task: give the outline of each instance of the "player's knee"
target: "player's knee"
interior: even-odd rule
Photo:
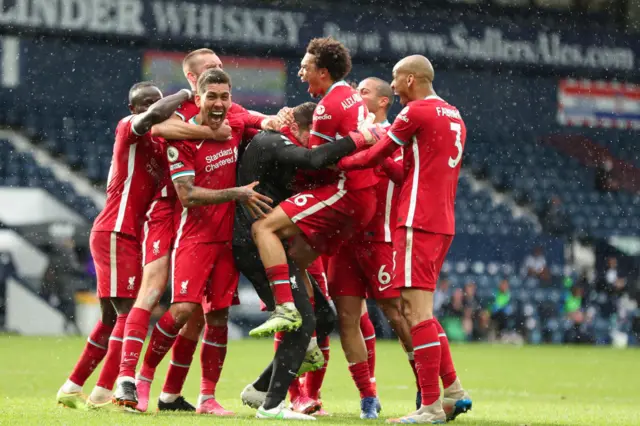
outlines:
[[[206,320],[206,324],[211,327],[223,327],[227,325],[229,313],[228,309],[222,309],[210,312],[205,315]]]
[[[175,321],[177,326],[182,327],[187,323],[195,310],[198,304],[192,303],[176,303],[171,306],[170,311]]]
[[[338,320],[341,328],[348,328],[346,327],[355,328],[359,328],[360,324],[361,312],[358,310],[352,310],[354,311],[343,309],[338,312]]]
[[[114,300],[113,298],[112,303],[115,309],[117,315],[123,315],[128,314],[131,310],[133,306],[135,301],[134,299],[129,299],[119,298]]]
[[[404,317],[409,324],[410,327],[413,327],[429,319],[433,318],[432,312],[409,298],[403,298],[402,308]]]
[[[116,325],[115,324],[117,319],[117,314],[114,307],[108,299],[101,299],[100,303],[101,305],[101,321],[104,325],[112,327]]]
[[[388,321],[392,324],[398,324],[405,320],[402,310],[400,299],[385,299],[384,301],[380,301],[378,304]]]
[[[146,265],[143,272],[143,287],[162,290],[166,285],[169,265],[168,264],[168,257],[167,256],[156,260]]]
[[[269,229],[268,226],[268,219],[265,219],[254,222],[251,227],[252,235],[255,241],[256,236],[257,236],[265,232]]]

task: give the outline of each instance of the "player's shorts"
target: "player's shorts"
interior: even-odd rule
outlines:
[[[143,267],[158,259],[168,255],[170,252],[174,235],[174,225],[175,199],[171,198],[160,198],[152,202],[146,214],[147,219],[143,227],[142,260]]]
[[[433,292],[435,289],[439,274],[453,239],[453,235],[436,234],[408,227],[399,227],[394,234],[394,242],[393,246],[396,251],[396,259],[395,277],[393,283],[393,287],[398,289],[415,288]]]
[[[329,260],[331,257],[331,256],[324,255],[320,255],[319,257],[321,260],[321,262],[325,272],[329,271],[328,270]]]
[[[90,234],[90,250],[95,266],[97,278],[97,292],[99,298],[120,298],[135,299],[140,288],[142,271],[141,262],[141,245],[135,237],[115,232],[95,231]]]
[[[305,191],[291,197],[280,204],[286,214],[299,228],[308,244],[319,254],[332,255],[337,252],[341,244],[365,228],[375,213],[372,207],[376,205],[376,196],[375,187],[356,190],[338,190],[335,185]]]
[[[193,303],[201,303],[205,313],[227,308],[235,304],[239,304],[237,293],[239,278],[239,274],[234,262],[231,242],[199,243],[182,243],[172,251],[172,303],[188,302]]]
[[[323,264],[322,258],[318,257],[315,261],[314,260],[308,268],[307,267],[307,272],[312,276],[317,283],[324,296],[328,298],[329,296],[328,287],[328,283],[326,271]]]
[[[394,253],[392,243],[371,241],[350,241],[342,246],[337,254],[330,259],[328,275],[329,281],[329,291],[332,298],[341,296],[370,297],[376,299],[388,299],[400,297],[400,291],[393,286],[394,264]]]

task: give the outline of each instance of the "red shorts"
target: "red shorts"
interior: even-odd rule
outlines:
[[[202,303],[203,309],[205,313],[226,308],[239,303],[237,292],[239,277],[239,273],[235,266],[231,242],[193,243],[182,243],[172,251],[172,298],[171,303],[189,302],[194,303]]]
[[[356,190],[338,190],[335,185],[318,188],[302,192],[291,197],[280,204],[285,213],[299,228],[308,244],[316,251],[322,254],[331,255],[335,254],[342,243],[365,228],[375,213],[376,195],[375,187]]]
[[[370,297],[377,299],[387,299],[400,297],[400,290],[393,287],[394,263],[394,253],[392,243],[371,241],[351,241],[342,246],[337,255],[331,258],[329,264],[329,291],[333,299],[340,296]]]
[[[152,202],[146,214],[147,220],[144,224],[143,229],[142,258],[143,267],[158,259],[168,255],[171,249],[174,233],[174,225],[175,199],[171,198],[160,198]]]
[[[435,290],[438,277],[447,253],[453,239],[452,235],[437,234],[406,227],[399,227],[394,234],[394,247],[396,251],[396,264],[394,284],[394,289],[415,288],[433,292]]]
[[[325,271],[328,271],[329,260],[331,257],[332,256],[322,255],[320,257],[322,264],[323,267]]]
[[[314,278],[321,290],[325,297],[329,297],[328,290],[327,277],[323,263],[321,257],[319,257],[307,268],[307,272]]]
[[[97,278],[97,292],[99,298],[120,298],[135,299],[140,287],[142,271],[141,260],[141,248],[138,240],[134,237],[115,232],[96,231],[90,233],[90,250],[95,266]]]

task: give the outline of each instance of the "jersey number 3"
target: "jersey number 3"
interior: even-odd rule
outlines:
[[[456,158],[449,157],[448,162],[449,167],[454,168],[457,166],[461,159],[462,155],[463,148],[461,142],[461,124],[456,122],[450,122],[450,129],[455,133],[456,137],[455,142],[455,146],[458,151]]]

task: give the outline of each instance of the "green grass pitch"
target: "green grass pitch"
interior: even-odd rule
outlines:
[[[636,349],[618,350],[610,348],[582,347],[523,347],[480,345],[456,345],[452,349],[458,372],[463,384],[471,393],[474,404],[473,411],[458,418],[455,425],[640,425],[640,351]],[[239,395],[244,386],[256,377],[272,355],[272,343],[267,340],[231,341],[224,370],[217,391],[218,400],[227,408],[237,411],[239,418],[217,419],[206,416],[175,414],[155,415],[155,404],[166,369],[166,362],[160,366],[153,389],[150,412],[146,414],[87,412],[60,408],[55,403],[56,392],[71,370],[84,343],[82,338],[36,338],[0,336],[0,425],[94,425],[99,426],[151,424],[155,425],[231,423],[249,424],[265,422],[254,420],[254,410],[242,406]],[[394,342],[378,342],[376,374],[379,394],[383,407],[380,424],[386,417],[403,415],[412,410],[415,398],[415,386],[410,368],[399,345]],[[334,416],[320,419],[321,424],[351,424],[364,423],[359,418],[359,397],[349,375],[339,342],[334,339],[328,372],[323,390],[324,407]],[[195,360],[185,388],[186,398],[195,404],[199,382],[199,362]],[[96,373],[85,386],[85,392],[89,393],[96,377]]]

